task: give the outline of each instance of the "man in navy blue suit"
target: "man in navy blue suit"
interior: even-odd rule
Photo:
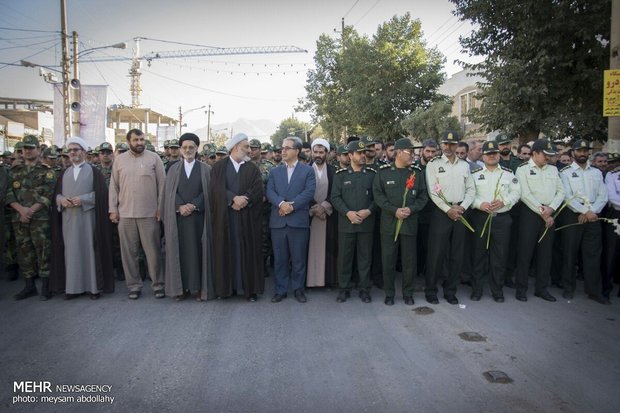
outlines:
[[[307,261],[307,251],[309,235],[309,204],[313,200],[316,184],[315,174],[312,168],[297,161],[302,148],[302,141],[296,137],[287,137],[282,143],[282,164],[270,170],[266,193],[271,206],[270,224],[274,258],[275,292],[271,302],[277,303],[286,298],[290,282],[298,302],[303,303],[307,301],[304,290]]]

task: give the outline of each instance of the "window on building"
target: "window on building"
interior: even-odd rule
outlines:
[[[469,119],[468,114],[470,110],[476,108],[478,104],[477,100],[475,98],[475,90],[467,93],[461,94],[459,97],[459,119],[462,123],[469,124],[472,122]]]

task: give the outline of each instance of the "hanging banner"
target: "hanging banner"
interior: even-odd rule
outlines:
[[[620,70],[604,70],[604,77],[603,116],[607,117],[612,116],[620,116]]]

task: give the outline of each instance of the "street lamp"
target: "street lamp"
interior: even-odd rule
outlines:
[[[183,107],[179,106],[179,137],[182,133],[183,122],[182,124],[182,122],[183,116],[191,112],[202,109],[206,107],[206,105],[203,105],[203,106],[190,109],[186,111],[182,112],[182,108]]]

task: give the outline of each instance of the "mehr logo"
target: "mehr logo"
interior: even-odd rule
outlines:
[[[52,392],[51,386],[51,382],[47,381],[14,381],[14,393],[20,392],[25,393],[39,393]]]

